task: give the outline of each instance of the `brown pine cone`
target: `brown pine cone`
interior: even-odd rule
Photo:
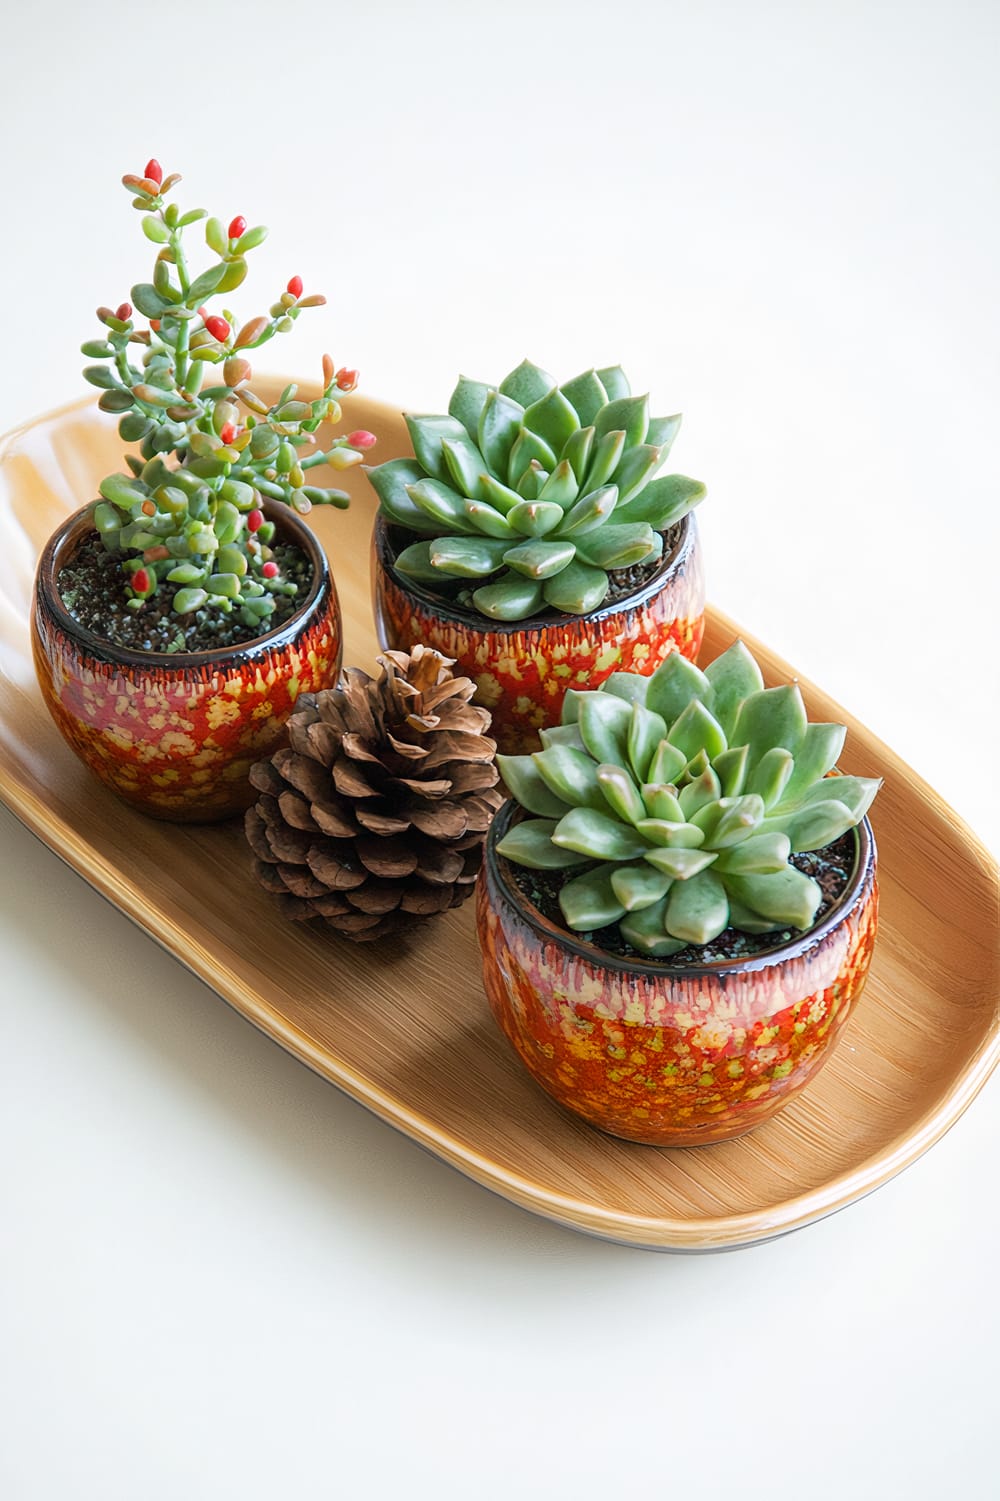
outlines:
[[[357,942],[380,938],[463,902],[473,891],[485,832],[502,801],[494,758],[497,744],[487,736],[490,712],[470,704],[475,685],[467,678],[452,677],[450,659],[418,644],[410,654],[389,650],[378,659],[382,670],[378,680],[355,668],[346,669],[341,687],[301,697],[288,724],[291,746],[253,767],[250,780],[262,795],[246,815],[246,835],[256,856],[255,871],[263,887],[279,896],[285,914],[294,919],[321,918]]]

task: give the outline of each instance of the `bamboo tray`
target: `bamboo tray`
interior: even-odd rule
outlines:
[[[100,476],[121,464],[116,426],[87,401],[51,413],[0,441],[0,508],[8,563],[0,583],[0,797],[43,842],[266,1034],[381,1117],[478,1182],[522,1206],[574,1228],[640,1247],[701,1251],[750,1244],[801,1227],[869,1193],[914,1161],[952,1125],[985,1082],[999,1055],[995,867],[987,852],[936,794],[822,692],[802,682],[811,717],[848,722],[846,771],[887,778],[873,818],[880,852],[882,926],[867,989],[830,1063],[800,1099],[756,1133],[728,1144],[682,1151],[620,1143],[568,1118],[530,1082],[492,1022],[483,993],[471,903],[391,947],[353,946],[318,927],[284,923],[249,874],[250,857],[238,823],[192,830],[152,822],[124,807],[92,779],[57,735],[34,683],[27,624],[34,563],[41,546],[63,516],[93,496]],[[350,474],[355,501],[349,513],[312,513],[333,563],[345,617],[346,662],[371,668],[377,649],[370,611],[367,544],[374,502],[363,476]],[[350,421],[378,433],[380,460],[407,450],[400,415],[373,401],[351,397]],[[709,612],[705,657],[722,651],[738,633],[731,620]],[[770,682],[792,671],[758,643],[745,636]]]

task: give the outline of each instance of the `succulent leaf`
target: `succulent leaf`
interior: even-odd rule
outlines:
[[[555,575],[546,581],[544,587],[544,598],[547,605],[556,610],[574,614],[588,614],[597,609],[605,599],[610,586],[606,572],[575,559]]]
[[[507,484],[516,489],[533,464],[540,466],[548,472],[555,468],[558,461],[557,456],[546,442],[540,436],[526,428],[522,428],[512,447],[507,468]]]
[[[632,769],[641,782],[646,781],[657,748],[666,735],[666,724],[662,717],[638,702],[634,702],[627,740],[628,759]]]
[[[550,391],[557,384],[552,377],[529,361],[525,359],[520,365],[501,381],[499,388],[500,393],[513,399],[526,409]]]
[[[560,454],[573,433],[582,426],[574,407],[556,386],[547,394],[526,409],[524,415],[524,426],[539,435],[552,449],[554,453]]]
[[[649,678],[645,705],[653,711],[659,713],[669,725],[676,720],[692,700],[698,699],[709,703],[713,702],[712,688],[707,676],[679,652],[671,652],[662,664]]]
[[[765,874],[733,875],[726,878],[728,887],[737,901],[761,917],[770,920],[772,927],[793,927],[805,930],[811,925],[821,900],[821,892],[817,883],[790,865],[779,871]]]
[[[633,488],[629,503],[628,520],[644,521],[659,530],[664,530],[675,523],[705,497],[706,487],[700,482],[689,479],[682,475],[668,475],[650,481],[639,493]]]
[[[682,418],[680,413],[662,418],[650,418],[646,441],[659,447],[665,460],[682,423]]]
[[[785,747],[777,746],[767,751],[756,764],[746,781],[746,792],[759,794],[766,808],[770,809],[779,802],[793,772],[795,759]]]
[[[638,789],[629,772],[622,766],[603,764],[598,767],[597,779],[604,796],[613,813],[624,822],[635,824],[646,818],[646,808]]]
[[[585,747],[598,764],[625,764],[631,719],[631,709],[627,703],[615,696],[589,692],[578,695],[578,722]]]
[[[416,458],[428,476],[447,483],[450,477],[441,448],[442,440],[447,439],[458,443],[471,441],[460,421],[448,415],[434,416],[415,416],[404,414]]]
[[[705,868],[687,879],[675,881],[670,891],[667,904],[666,926],[674,937],[701,946],[710,942],[725,930],[729,922],[729,902],[725,886],[714,871]]]
[[[606,811],[607,804],[597,777],[597,762],[579,745],[551,741],[552,732],[548,731],[548,742],[543,750],[530,756],[505,758],[501,768],[505,780],[510,785],[504,765],[513,762],[532,762],[538,774],[550,791],[568,807],[587,806],[599,811]]]
[[[587,429],[593,424],[598,413],[608,402],[608,395],[595,370],[588,370],[559,387],[562,393],[576,411],[582,429]]]
[[[597,415],[594,424],[598,439],[615,430],[622,430],[625,434],[625,445],[629,447],[645,443],[649,420],[648,396],[636,397],[629,396],[610,401]]]
[[[407,495],[417,509],[438,525],[438,529],[463,533],[473,533],[476,529],[466,513],[465,502],[462,496],[444,482],[432,479],[423,479],[407,487]]]
[[[486,578],[497,570],[502,564],[508,545],[507,541],[481,536],[454,536],[434,539],[427,544],[429,556],[439,582],[442,573],[463,578]]]
[[[539,610],[543,602],[542,585],[536,580],[527,578],[513,571],[507,571],[496,583],[482,586],[473,593],[473,601],[479,612],[493,619],[508,621],[526,618]]]
[[[449,400],[448,413],[462,423],[472,442],[479,442],[479,429],[480,415],[491,389],[486,384],[461,376]]]
[[[616,894],[612,882],[612,872],[604,867],[598,867],[566,882],[559,894],[560,906],[568,926],[577,931],[603,927],[615,922],[624,915],[626,909]]]
[[[627,912],[639,911],[660,901],[670,888],[673,879],[668,873],[656,869],[644,860],[637,863],[615,867],[611,873],[610,879],[614,895]]]
[[[634,859],[648,852],[648,847],[642,836],[616,819],[590,808],[574,808],[560,819],[551,836],[553,843],[561,848],[573,850],[592,859],[617,861]]]
[[[556,503],[540,499],[536,501],[521,501],[507,513],[507,520],[512,528],[525,537],[541,537],[559,527],[563,517],[562,508]]]
[[[507,475],[513,446],[519,434],[524,416],[524,408],[510,397],[499,392],[489,391],[481,410],[476,434],[479,447],[492,473],[498,478]]]
[[[583,485],[583,480],[587,470],[594,441],[595,433],[593,426],[587,426],[576,431],[567,442],[562,453],[562,459],[571,465],[579,487]]]
[[[606,393],[609,403],[627,397],[631,394],[631,388],[627,377],[621,366],[612,366],[597,370],[597,375]]]
[[[595,437],[590,464],[582,487],[587,491],[600,488],[608,483],[618,466],[625,448],[626,436],[624,430],[615,430],[598,436],[595,426]]]
[[[428,533],[438,530],[432,519],[418,508],[408,495],[408,487],[426,478],[425,472],[416,460],[398,459],[387,462],[368,472],[368,477],[379,497],[381,509],[390,522],[413,531]]]
[[[810,723],[796,752],[793,772],[782,794],[781,802],[783,806],[794,806],[798,800],[814,783],[823,778],[834,768],[841,753],[846,735],[846,726],[833,723]]]
[[[686,947],[685,941],[667,935],[665,926],[666,920],[667,898],[653,905],[629,914],[620,921],[619,926],[622,936],[637,952],[656,958],[670,957]]]
[[[573,560],[575,549],[572,541],[554,541],[543,538],[530,538],[507,549],[503,555],[503,560],[509,567],[533,580],[545,580],[560,572]]]
[[[773,747],[780,746],[794,754],[803,738],[807,722],[800,690],[796,684],[786,684],[774,688],[761,690],[744,699],[739,709],[732,737],[733,744],[746,744],[749,749],[749,767],[751,772],[765,753]]]
[[[496,758],[496,764],[511,795],[528,811],[541,817],[559,820],[574,804],[574,799],[564,799],[555,793],[544,778],[532,757],[524,756],[508,756],[499,753]]]
[[[574,537],[578,553],[583,561],[606,570],[633,566],[658,553],[662,546],[657,534],[644,524],[634,525],[607,525],[589,530]]]
[[[557,825],[555,820],[548,819],[525,820],[514,826],[497,845],[498,852],[515,863],[534,869],[559,869],[581,864],[587,858],[568,848],[553,844],[552,835]]]

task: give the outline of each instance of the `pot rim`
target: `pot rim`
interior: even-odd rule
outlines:
[[[39,556],[35,580],[35,601],[55,622],[58,628],[93,656],[122,663],[138,669],[187,672],[215,663],[236,664],[293,643],[303,621],[334,587],[327,557],[316,535],[284,504],[264,497],[262,508],[269,519],[291,534],[291,539],[309,558],[313,568],[312,585],[299,606],[281,626],[248,641],[191,652],[144,651],[116,646],[112,641],[78,622],[65,606],[55,582],[66,553],[87,530],[97,531],[92,522],[93,501],[70,514],[52,533]]]
[[[660,562],[652,577],[627,596],[583,615],[556,611],[546,616],[534,616],[515,621],[499,621],[465,608],[452,605],[419,585],[401,577],[395,569],[389,556],[389,524],[381,510],[375,512],[373,534],[378,562],[400,590],[419,601],[438,617],[465,627],[501,636],[532,631],[539,632],[579,621],[600,622],[610,617],[644,605],[661,590],[667,577],[689,561],[697,541],[697,526],[694,510],[687,512],[676,525],[681,529],[675,546]]]
[[[485,842],[483,871],[487,881],[494,880],[503,895],[543,942],[555,942],[574,956],[594,966],[653,979],[670,980],[691,976],[726,976],[759,972],[799,956],[833,931],[849,915],[873,878],[877,853],[873,832],[867,815],[852,831],[855,837],[855,863],[842,894],[822,919],[807,931],[777,947],[742,960],[727,959],[701,964],[670,965],[669,961],[624,958],[585,941],[551,921],[529,902],[509,875],[512,862],[496,853],[496,845],[520,807],[513,799],[507,799],[493,819]]]

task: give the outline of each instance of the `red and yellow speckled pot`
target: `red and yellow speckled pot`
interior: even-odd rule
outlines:
[[[185,822],[211,822],[245,809],[255,795],[247,782],[251,763],[271,754],[283,741],[284,725],[300,693],[328,687],[338,678],[342,649],[340,607],[323,551],[312,533],[284,506],[267,508],[283,537],[304,550],[314,566],[313,585],[297,613],[280,628],[252,642],[219,650],[175,655],[119,649],[73,620],[60,599],[55,581],[60,568],[92,525],[91,506],[73,514],[51,538],[39,559],[31,618],[33,657],[44,700],[62,735],[87,766],[120,797],[154,817]]]
[[[614,957],[555,926],[527,902],[512,879],[510,864],[496,854],[496,844],[508,827],[516,805],[507,803],[493,822],[477,892],[477,913],[487,995],[497,1021],[534,1079],[562,1106],[613,1135],[653,1145],[690,1146],[720,1141],[743,1134],[770,1118],[803,1088],[829,1055],[863,987],[873,947],[877,921],[876,853],[868,819],[858,827],[856,868],[841,899],[812,931],[779,949],[749,960],[670,970],[663,965]]]
[[[559,615],[538,621],[495,622],[473,612],[452,607],[414,584],[404,583],[393,569],[389,531],[381,515],[375,518],[372,567],[375,618],[381,646],[407,650],[420,641],[456,660],[456,669],[477,683],[476,702],[492,710],[492,733],[503,753],[523,753],[539,749],[538,729],[558,723],[566,690],[572,687],[596,688],[614,671],[629,671],[649,675],[675,648],[694,661],[702,641],[705,586],[695,517],[690,513],[682,520],[679,542],[651,580],[629,597],[585,616]]]

